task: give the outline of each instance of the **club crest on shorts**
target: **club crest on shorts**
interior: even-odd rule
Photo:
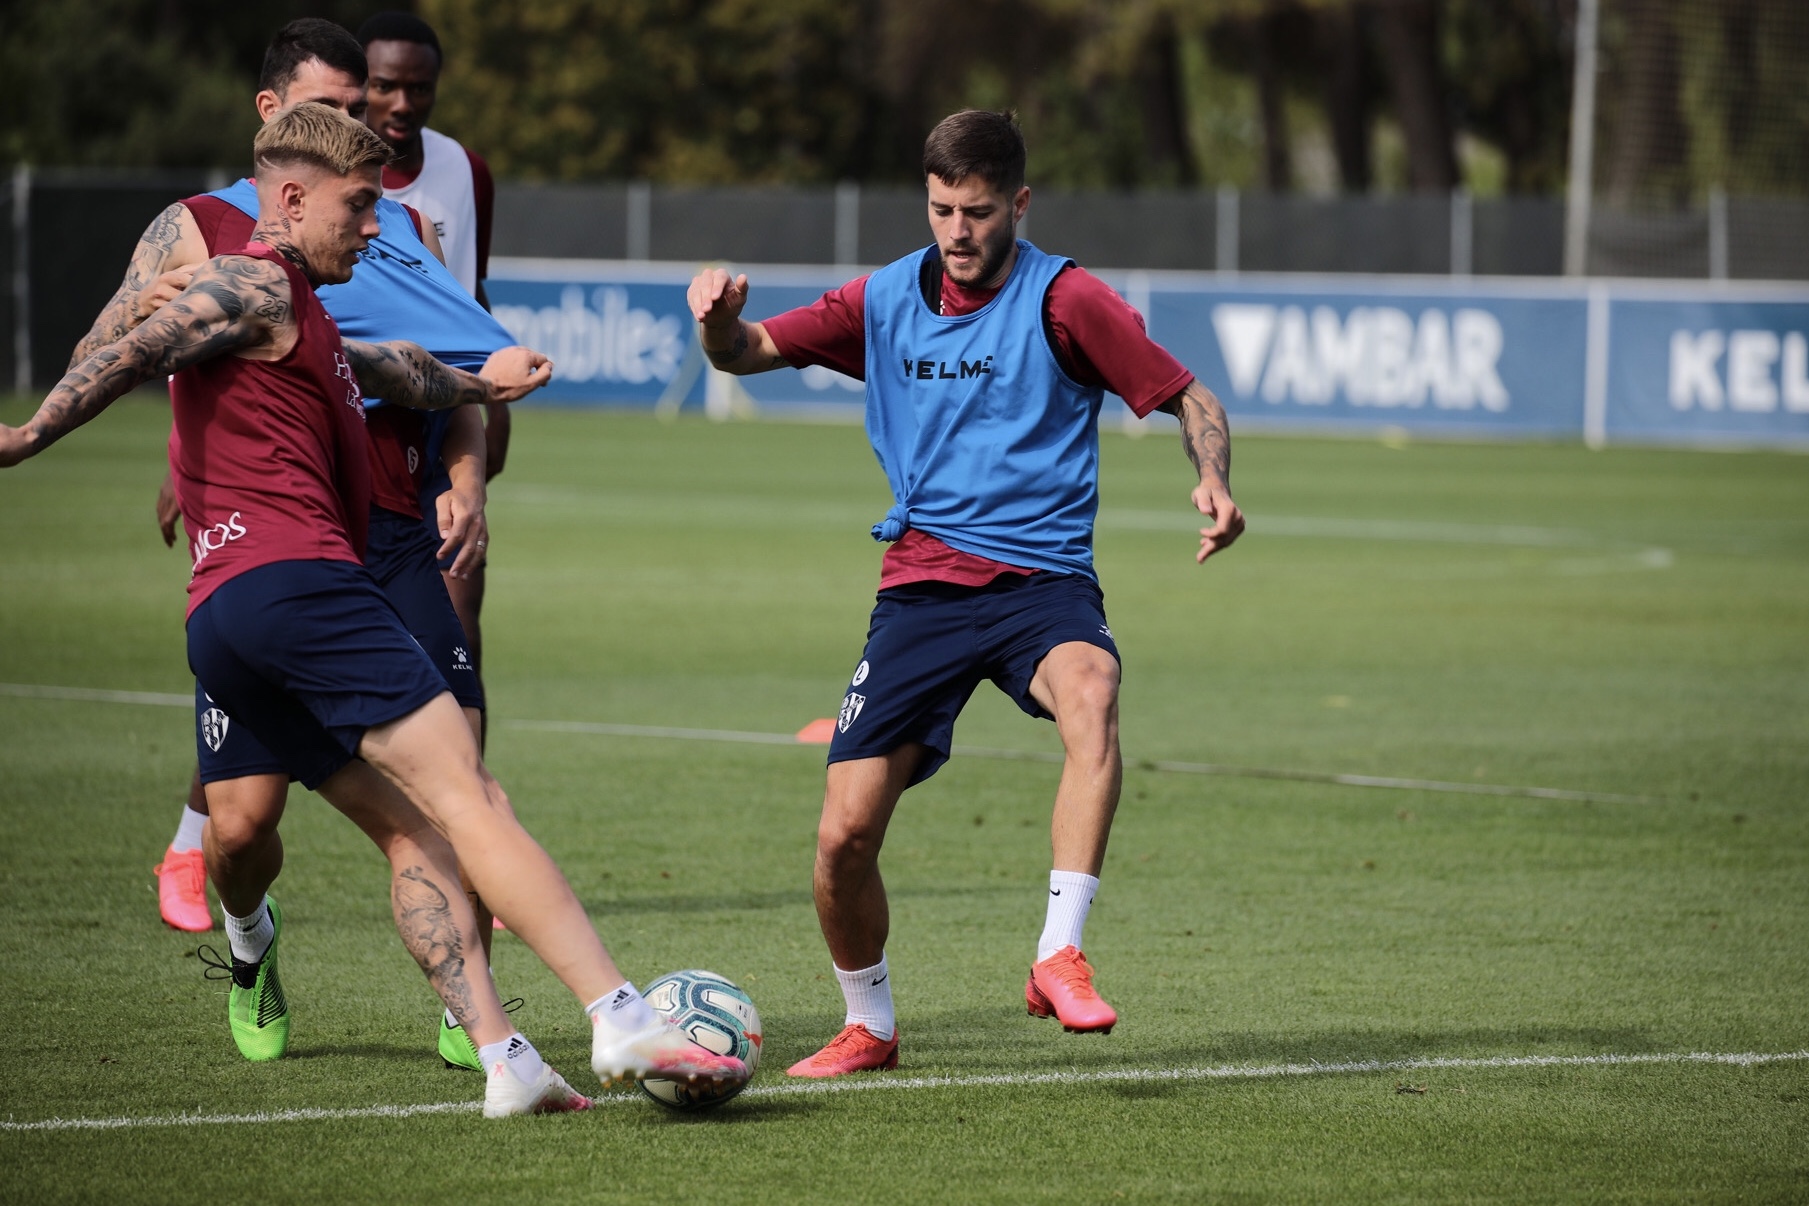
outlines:
[[[852,680],[851,685],[857,687],[866,681],[870,671],[870,667],[868,661],[862,659],[854,674]]]
[[[200,721],[202,737],[211,751],[217,753],[223,744],[230,726],[230,718],[219,708],[209,708],[202,716]]]
[[[842,704],[838,721],[839,731],[844,732],[858,719],[866,701],[866,696],[851,692],[845,698]]]

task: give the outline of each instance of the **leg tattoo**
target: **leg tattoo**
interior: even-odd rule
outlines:
[[[446,1005],[466,1028],[480,1021],[466,975],[465,943],[454,921],[446,892],[434,882],[426,868],[414,865],[396,875],[393,886],[393,908],[398,930],[404,943]]]

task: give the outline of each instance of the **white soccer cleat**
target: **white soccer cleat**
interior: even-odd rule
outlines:
[[[684,1083],[706,1082],[719,1086],[740,1086],[752,1075],[744,1062],[732,1056],[715,1054],[689,1039],[683,1032],[662,1019],[635,1033],[624,1037],[593,1017],[593,1070],[605,1088],[627,1081],[638,1082],[649,1077]]]
[[[541,1072],[533,1081],[523,1082],[505,1063],[497,1061],[487,1075],[483,1113],[488,1119],[523,1115],[580,1111],[589,1109],[593,1104],[589,1098],[577,1092],[549,1065],[543,1065]]]

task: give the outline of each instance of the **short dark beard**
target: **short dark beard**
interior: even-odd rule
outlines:
[[[972,282],[964,282],[950,275],[959,286],[970,289],[981,289],[993,287],[991,283],[1011,254],[1015,244],[1015,223],[1007,231],[996,248],[982,246],[982,257],[979,270]],[[948,272],[945,259],[944,272]]]

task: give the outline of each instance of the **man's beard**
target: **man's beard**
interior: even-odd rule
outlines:
[[[950,274],[956,283],[968,288],[979,288],[992,281],[1009,256],[1015,244],[1015,227],[1009,227],[1000,235],[996,245],[961,245],[960,250],[966,250],[971,246],[978,246],[982,254],[979,266],[972,279],[963,280]]]

